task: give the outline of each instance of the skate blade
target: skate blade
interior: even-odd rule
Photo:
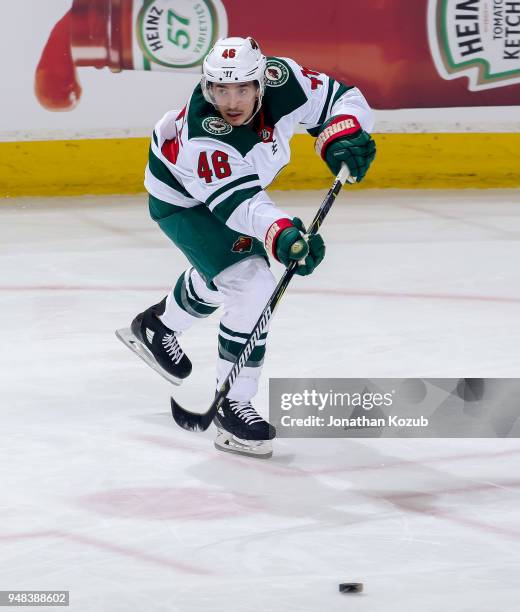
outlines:
[[[170,383],[176,386],[180,386],[184,380],[173,376],[164,371],[155,360],[152,354],[132,332],[130,328],[122,328],[115,331],[115,334],[120,341],[124,344],[150,367]]]
[[[267,440],[255,442],[241,440],[226,432],[219,432],[214,443],[215,448],[221,451],[259,459],[268,459],[272,457],[273,453],[271,442]]]

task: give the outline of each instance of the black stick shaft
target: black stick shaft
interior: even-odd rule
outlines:
[[[266,327],[295,272],[298,263],[294,261],[290,263],[254,327],[248,340],[237,357],[235,364],[222,385],[214,400],[214,404],[218,407],[222,399],[226,396],[235,380],[254,348],[258,340]],[[344,181],[342,182],[339,175],[316,214],[308,230],[308,235],[317,233],[322,223],[329,211],[337,195],[341,189]]]

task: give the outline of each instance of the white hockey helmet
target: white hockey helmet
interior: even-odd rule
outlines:
[[[203,76],[201,80],[201,85],[204,97],[211,104],[215,104],[210,91],[209,83],[236,83],[257,81],[259,89],[258,96],[258,109],[260,107],[265,88],[266,57],[261,53],[258,43],[251,37],[244,38],[236,37],[231,37],[218,40],[205,58],[203,64]]]

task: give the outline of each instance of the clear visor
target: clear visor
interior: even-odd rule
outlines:
[[[209,94],[213,101],[215,106],[225,109],[241,109],[254,103],[258,96],[259,89],[256,82],[252,82],[227,84],[213,83],[208,83],[208,88]]]

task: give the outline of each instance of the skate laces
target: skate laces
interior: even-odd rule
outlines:
[[[258,423],[263,421],[262,418],[252,406],[250,402],[248,401],[229,400],[229,404],[230,408],[237,416],[248,424]]]
[[[174,333],[170,334],[165,334],[162,340],[162,344],[168,354],[171,358],[174,363],[177,364],[179,363],[184,354],[178,342]]]

